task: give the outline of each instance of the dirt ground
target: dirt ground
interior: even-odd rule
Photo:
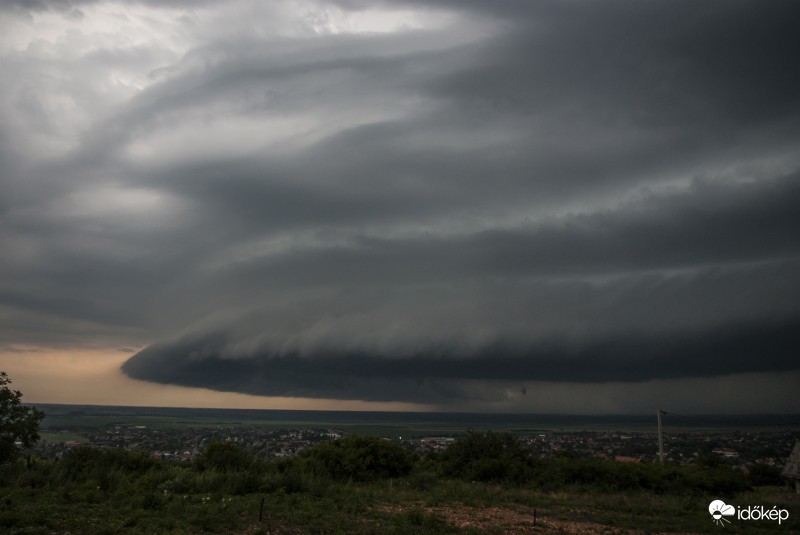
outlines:
[[[427,514],[432,514],[450,524],[462,528],[472,528],[489,533],[507,535],[530,534],[574,534],[635,535],[662,535],[651,531],[647,531],[606,526],[596,523],[572,521],[543,517],[539,513],[534,524],[533,510],[522,508],[450,506],[421,507]],[[379,508],[387,512],[401,513],[414,507],[386,507]],[[669,535],[693,535],[690,533],[677,534],[669,531]]]

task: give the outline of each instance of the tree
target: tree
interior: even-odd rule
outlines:
[[[413,468],[414,456],[396,443],[376,437],[362,436],[356,435],[333,441],[320,442],[315,447],[302,451],[300,459],[310,470],[318,475],[325,475],[338,481],[370,481],[379,479],[400,477],[408,474]]]
[[[9,388],[10,380],[6,372],[0,370],[0,462],[5,462],[13,458],[17,454],[19,444],[26,448],[30,447],[40,438],[38,433],[39,423],[45,416],[43,412],[33,407],[24,406],[21,401],[22,395],[20,391]]]
[[[439,471],[441,475],[473,481],[522,483],[529,477],[534,463],[530,451],[509,433],[477,432],[471,429],[467,435],[450,444],[446,450],[442,452],[438,458]]]
[[[241,471],[246,469],[252,464],[252,460],[251,456],[231,443],[226,442],[214,441],[207,445],[201,455],[197,460],[197,466],[202,471],[208,469],[214,469],[225,472],[230,471]]]

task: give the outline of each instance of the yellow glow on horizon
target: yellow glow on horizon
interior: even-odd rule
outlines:
[[[131,379],[121,372],[120,367],[132,354],[113,349],[55,349],[32,347],[25,347],[0,352],[0,370],[6,371],[13,382],[12,388],[22,391],[24,403],[34,403],[166,407],[260,409],[295,410],[409,411],[431,410],[429,406],[400,402],[370,402],[358,400],[339,400],[259,396],[197,388],[158,384]]]

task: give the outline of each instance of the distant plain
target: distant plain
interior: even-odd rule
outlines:
[[[39,404],[39,408],[47,414],[41,429],[46,435],[66,430],[97,428],[117,424],[170,428],[181,427],[224,427],[253,426],[267,428],[335,428],[351,434],[364,434],[386,437],[414,437],[438,435],[452,436],[462,434],[471,429],[500,431],[520,435],[545,432],[598,431],[655,432],[657,425],[656,415],[580,415],[405,412],[309,411],[221,409],[129,407],[114,406]],[[800,414],[766,415],[702,415],[688,416],[668,414],[663,417],[664,428],[673,432],[729,431],[748,431],[800,430]]]

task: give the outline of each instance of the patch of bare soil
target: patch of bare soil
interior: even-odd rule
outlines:
[[[413,509],[423,509],[426,513],[435,515],[449,524],[461,528],[472,528],[486,533],[508,535],[529,534],[572,534],[579,535],[592,534],[615,535],[693,535],[689,533],[661,533],[607,526],[595,523],[580,521],[573,521],[543,517],[539,511],[534,523],[533,510],[524,508],[502,507],[472,507],[459,505],[424,507],[420,504],[413,504],[409,506],[386,506],[378,508],[385,512],[401,513]]]

